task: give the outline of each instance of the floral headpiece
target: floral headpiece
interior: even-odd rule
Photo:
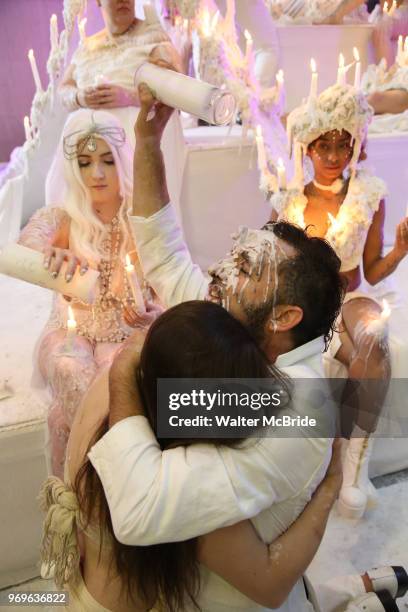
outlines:
[[[303,174],[301,167],[303,155],[306,154],[308,145],[325,133],[335,130],[340,132],[344,130],[351,134],[353,141],[353,154],[350,164],[353,173],[361,152],[362,145],[367,135],[368,126],[373,116],[373,110],[363,93],[350,85],[342,85],[336,84],[323,91],[318,97],[295,109],[289,114],[287,124],[288,139],[295,156],[295,168],[298,182],[302,182]]]
[[[64,137],[63,142],[63,149],[65,158],[69,160],[74,159],[83,153],[85,149],[91,152],[95,151],[97,147],[96,140],[99,137],[105,140],[117,148],[123,145],[126,141],[126,136],[124,128],[113,126],[104,126],[93,123],[88,130],[77,130]]]

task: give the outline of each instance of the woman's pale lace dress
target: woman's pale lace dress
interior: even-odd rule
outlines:
[[[71,426],[78,406],[91,381],[99,370],[110,363],[119,345],[132,331],[123,318],[123,306],[134,304],[123,263],[118,256],[119,248],[122,238],[115,220],[108,226],[103,248],[105,255],[97,267],[100,273],[98,292],[95,302],[92,306],[85,305],[78,300],[67,301],[62,295],[55,293],[50,317],[39,342],[36,356],[41,374],[51,393],[52,401],[48,415],[52,467],[53,473],[62,477],[66,446]],[[19,242],[28,247],[41,251],[52,243],[53,238],[60,228],[69,223],[69,218],[65,210],[61,208],[46,207],[36,212],[22,232]],[[68,315],[68,303],[72,307],[77,324],[77,334],[71,351],[66,342],[66,326]],[[136,261],[135,267],[140,281],[143,277]]]

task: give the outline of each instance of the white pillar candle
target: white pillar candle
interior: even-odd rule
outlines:
[[[339,56],[339,61],[337,79],[337,84],[340,85],[345,85],[346,83],[346,78],[345,61],[344,56],[341,52]]]
[[[227,0],[227,8],[225,16],[225,22],[228,34],[230,34],[232,38],[235,38],[236,33],[235,24],[235,0]]]
[[[58,46],[58,26],[56,13],[51,16],[50,23],[50,34],[51,52],[54,52],[55,50]]]
[[[140,313],[145,313],[145,306],[143,297],[135,269],[134,265],[131,262],[129,255],[127,253],[126,258],[126,262],[125,269],[130,288],[135,302],[135,306],[136,310]]]
[[[77,323],[76,322],[73,311],[70,305],[68,305],[68,311],[67,328],[66,339],[64,347],[64,351],[70,352],[72,351],[76,334]]]
[[[256,141],[258,157],[258,167],[261,172],[265,171],[267,168],[267,160],[265,146],[263,137],[262,132],[262,128],[259,124],[256,129]]]
[[[46,288],[56,291],[64,295],[77,298],[86,303],[92,303],[95,298],[99,272],[90,268],[82,277],[77,271],[69,283],[65,279],[65,275],[67,262],[63,262],[60,273],[56,279],[52,277],[49,270],[44,268],[44,255],[40,252],[18,244],[9,244],[4,248],[0,254],[0,273]]]
[[[314,59],[312,58],[310,62],[311,72],[312,70],[311,79],[311,83],[309,96],[309,100],[308,101],[310,106],[317,98],[318,80],[318,75],[316,67],[316,63]]]
[[[81,43],[84,44],[86,43],[86,29],[87,18],[83,18],[82,20],[77,19],[79,34]]]
[[[279,157],[277,166],[278,178],[279,189],[282,190],[286,190],[287,188],[286,170],[282,159],[280,158]]]
[[[354,57],[356,62],[355,69],[355,75],[354,86],[356,89],[360,89],[361,75],[361,64],[360,57],[358,49],[354,46],[353,51]]]
[[[42,91],[42,86],[37,66],[36,60],[35,58],[33,49],[30,49],[28,53],[28,58],[30,63],[33,76],[36,88],[36,91]]]
[[[156,99],[174,108],[178,109],[216,125],[225,125],[229,123],[234,115],[236,107],[235,98],[228,92],[203,81],[197,80],[182,74],[146,62],[139,67],[135,74],[135,87],[144,81],[155,93]]]
[[[31,129],[30,120],[28,116],[25,116],[24,118],[24,122],[25,138],[27,142],[30,142],[32,140],[32,136]]]

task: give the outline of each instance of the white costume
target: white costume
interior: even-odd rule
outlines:
[[[144,416],[124,420],[111,429],[91,450],[90,458],[103,483],[116,535],[123,543],[145,545],[193,537],[256,515],[253,524],[264,541],[270,542],[283,533],[302,511],[324,474],[330,457],[331,441],[327,438],[307,437],[320,434],[305,429],[300,439],[263,438],[257,442],[251,440],[241,449],[226,448],[203,444],[161,452],[154,434]],[[203,299],[207,293],[208,281],[199,268],[192,263],[171,206],[167,206],[147,219],[130,217],[137,240],[139,256],[146,278],[168,307],[190,299]],[[248,611],[264,610],[221,579],[202,568],[202,587],[199,602],[205,612]],[[278,357],[276,366],[293,378],[318,378],[322,376],[322,338],[318,338]],[[294,612],[312,609],[306,598],[304,587],[301,580],[294,588],[282,610]],[[319,409],[319,422],[325,433],[334,431],[335,410]],[[295,393],[294,403],[296,415],[317,409]],[[122,495],[124,484],[131,494]],[[302,458],[294,462],[294,455]]]

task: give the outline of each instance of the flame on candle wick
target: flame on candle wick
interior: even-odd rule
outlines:
[[[340,53],[339,56],[339,66],[340,68],[344,68],[345,66],[345,59],[343,53]]]
[[[68,306],[68,321],[70,321],[74,323],[76,323],[76,322],[72,308],[69,304]]]
[[[383,8],[383,12],[387,14],[388,12],[388,3],[387,0],[384,4]]]
[[[132,264],[129,254],[126,254],[125,258],[126,262],[126,265],[127,267],[132,265]]]
[[[360,55],[358,50],[355,46],[353,49],[353,53],[355,61],[358,62],[360,61]]]
[[[385,320],[389,318],[391,313],[391,309],[386,299],[383,299],[382,302],[382,307],[381,318]]]
[[[277,73],[276,75],[276,79],[278,83],[283,84],[284,80],[284,72],[281,68]]]
[[[310,66],[312,73],[316,73],[317,69],[316,62],[314,58],[311,58],[310,62]]]
[[[278,160],[277,165],[279,169],[284,170],[285,170],[285,168],[282,158],[279,157]]]
[[[253,39],[249,31],[246,29],[244,33],[246,40],[248,43],[252,43],[253,41]]]
[[[256,130],[256,134],[258,138],[262,138],[263,137],[262,133],[262,129],[261,125],[257,125]]]

